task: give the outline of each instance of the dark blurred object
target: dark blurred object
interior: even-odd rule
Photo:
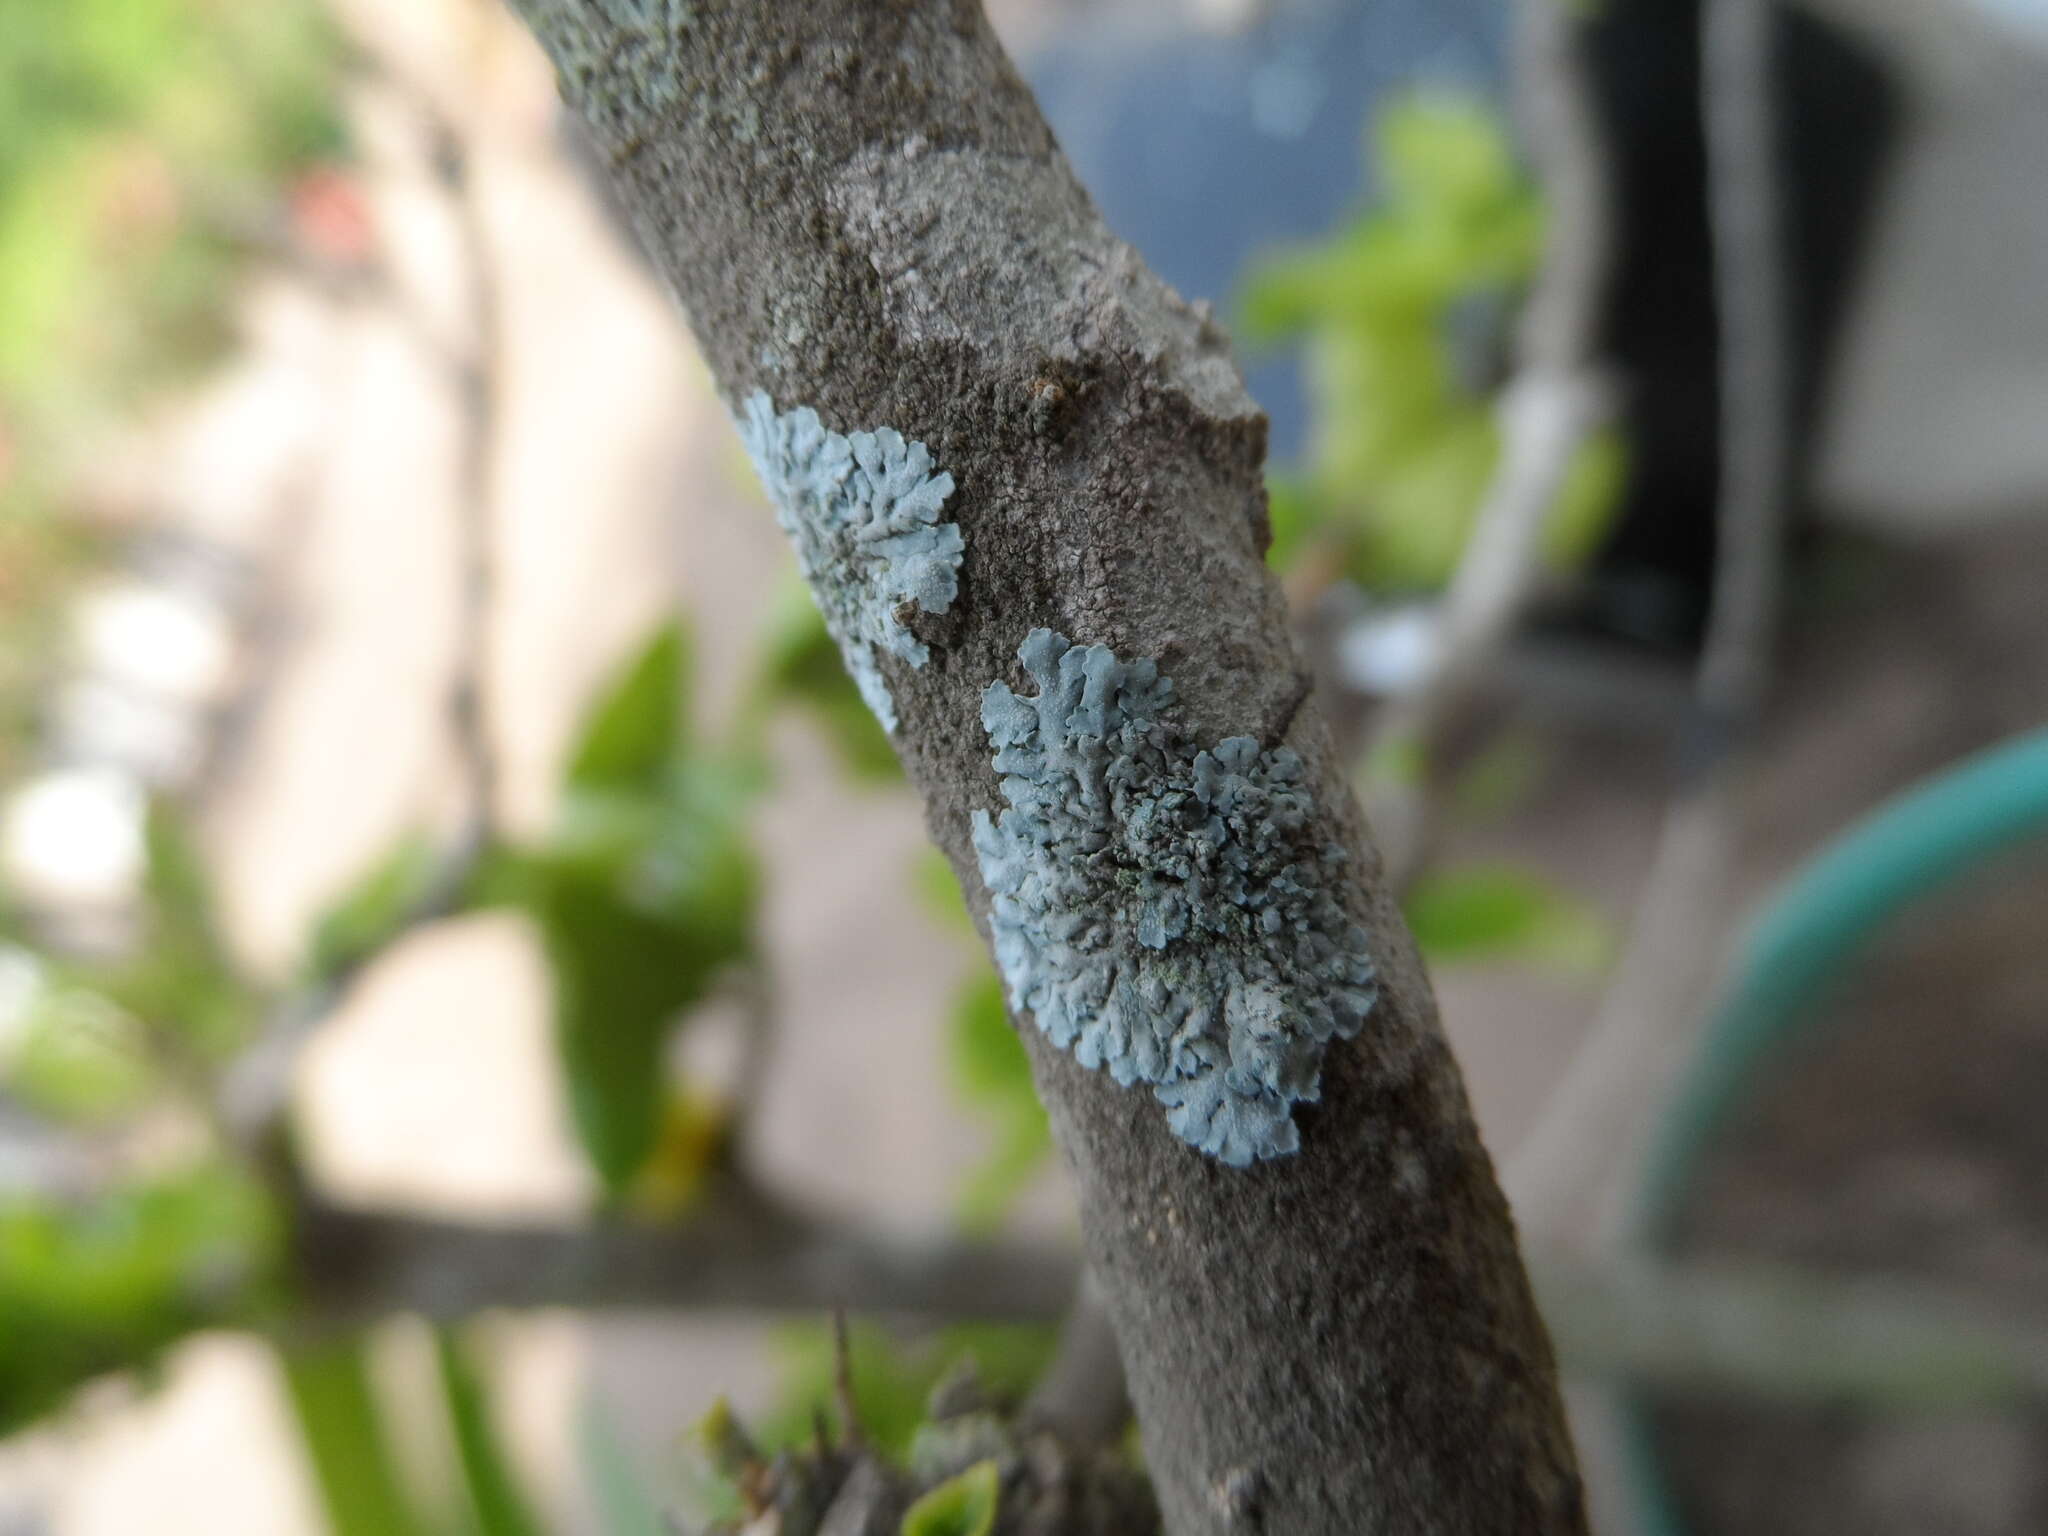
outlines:
[[[1632,448],[1632,480],[1609,545],[1598,561],[1585,617],[1597,628],[1667,648],[1690,648],[1699,640],[1710,590],[1720,461],[1717,342],[1701,104],[1699,4],[1618,0],[1595,11],[1587,31],[1620,209],[1615,279],[1607,310],[1607,345],[1624,382],[1624,429]],[[1879,182],[1900,123],[1899,91],[1875,56],[1846,34],[1800,10],[1778,10],[1776,78],[1780,147],[1777,166],[1791,301],[1790,409],[1795,488],[1810,454],[1826,367],[1867,238]]]
[[[1728,1261],[1795,1261],[1816,1272],[1939,1281],[1982,1305],[2037,1319],[2048,1274],[2048,1122],[2037,1110],[2041,1083],[2048,1078],[2048,981],[2036,961],[2039,904],[2048,891],[2048,845],[2039,837],[1897,917],[1805,1029],[1776,1045],[1769,1065],[1713,1143],[1681,1216],[1680,1250]],[[1885,1536],[1937,1531],[1976,1536],[2021,1536],[2048,1528],[2048,1421],[2037,1404],[1984,1400],[1910,1412],[1867,1402],[1829,1408],[1732,1400],[1705,1392],[1662,1396],[1654,1414],[1657,1445],[1687,1529],[1696,1536],[1767,1530],[1793,1536],[1849,1531]]]

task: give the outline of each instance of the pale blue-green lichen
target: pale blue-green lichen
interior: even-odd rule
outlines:
[[[1008,805],[998,820],[977,812],[973,840],[989,892],[996,957],[1014,1007],[1029,1010],[1038,1027],[1088,1069],[1106,1068],[1120,1084],[1149,1083],[1177,1135],[1236,1168],[1299,1149],[1293,1105],[1318,1099],[1325,1044],[1357,1033],[1376,999],[1366,935],[1336,899],[1348,855],[1318,815],[1296,754],[1236,736],[1204,750],[1185,742],[1165,719],[1174,691],[1151,660],[1122,661],[1106,646],[1075,646],[1051,630],[1036,629],[1018,652],[1040,692],[1022,697],[999,681],[984,692],[983,719]]]
[[[937,517],[954,486],[950,473],[933,473],[930,451],[889,428],[841,435],[826,428],[810,407],[779,414],[767,394],[757,391],[746,401],[740,420],[740,432],[826,622],[864,699],[888,732],[897,729],[896,710],[876,653],[886,650],[913,668],[925,665],[930,651],[902,621],[906,604],[933,615],[945,613],[956,596],[963,543],[958,526]]]

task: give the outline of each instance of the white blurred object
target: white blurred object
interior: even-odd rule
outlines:
[[[16,945],[0,944],[0,1068],[10,1060],[28,1028],[34,1004],[44,982],[44,967],[34,954]]]
[[[1269,8],[1268,0],[1187,0],[1187,15],[1196,28],[1219,35],[1229,35],[1246,31],[1262,18]]]
[[[70,680],[56,691],[51,724],[58,754],[66,759],[112,766],[157,786],[175,786],[187,780],[197,766],[203,749],[203,717],[179,703],[132,691],[93,676]]]
[[[1913,116],[1893,168],[1840,346],[1831,362],[1816,489],[1828,510],[1855,523],[1902,530],[1968,526],[2048,508],[2048,204],[2048,60],[2015,52],[2001,69],[1983,71],[1970,92],[1924,102]]]
[[[1347,627],[1336,649],[1344,681],[1360,693],[1377,696],[1401,695],[1420,685],[1435,669],[1441,645],[1440,625],[1435,605],[1418,603],[1374,612]]]
[[[135,777],[118,769],[96,767],[54,770],[28,781],[0,807],[0,875],[30,901],[60,907],[115,907],[131,900],[139,888],[146,861],[145,838],[146,796]]]
[[[230,622],[218,607],[200,594],[142,581],[124,580],[84,596],[77,613],[77,632],[85,666],[129,688],[200,707],[222,698],[231,679],[235,648]]]
[[[1865,242],[1866,252],[1828,369],[1812,488],[1824,512],[1843,521],[1890,531],[1939,530],[2040,513],[2048,499],[2048,303],[2048,154],[2048,0],[1803,0],[1805,8],[1877,51],[1903,90],[1906,108]]]

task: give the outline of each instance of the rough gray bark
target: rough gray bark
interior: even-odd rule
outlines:
[[[946,509],[967,540],[959,599],[943,617],[909,619],[933,654],[921,671],[887,660],[905,765],[983,926],[988,904],[968,836],[971,813],[1001,806],[979,707],[991,679],[1023,684],[1015,649],[1035,625],[1161,664],[1194,740],[1246,735],[1299,752],[1320,806],[1355,857],[1345,899],[1374,942],[1383,998],[1361,1037],[1327,1057],[1321,1104],[1299,1110],[1303,1151],[1241,1172],[1216,1164],[1173,1137],[1151,1096],[1081,1068],[1023,1020],[1039,1086],[1079,1195],[1090,1258],[1107,1295],[1164,1515],[1176,1535],[1263,1531],[1291,1536],[1582,1531],[1584,1514],[1549,1353],[1496,1185],[1409,939],[1382,885],[1265,567],[1264,420],[1244,392],[1219,327],[1173,293],[1107,231],[972,0],[516,0],[611,163],[620,194],[687,311],[728,402],[764,389],[783,410],[808,404],[839,432],[888,426],[925,443],[958,486]]]

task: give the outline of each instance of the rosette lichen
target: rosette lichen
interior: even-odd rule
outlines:
[[[1018,652],[1039,693],[1022,697],[1000,681],[985,690],[982,714],[1008,810],[975,814],[974,844],[989,893],[996,957],[1013,1007],[1029,1011],[1039,1029],[1088,1068],[1107,1068],[1119,1084],[1149,1083],[1177,1135],[1236,1168],[1299,1149],[1293,1105],[1318,1099],[1324,1045],[1358,1032],[1376,997],[1365,934],[1336,899],[1347,855],[1318,814],[1295,753],[1236,736],[1205,750],[1186,743],[1165,719],[1174,691],[1152,660],[1122,661],[1106,646],[1075,646],[1051,630],[1036,629]]]
[[[810,407],[779,414],[767,394],[757,391],[747,400],[739,423],[743,441],[796,552],[798,563],[864,700],[891,734],[898,725],[894,702],[876,656],[879,648],[918,668],[928,660],[928,647],[904,624],[901,612],[909,603],[928,614],[944,614],[956,596],[958,571],[964,546],[958,526],[937,517],[955,485],[949,473],[933,473],[931,454],[922,442],[907,441],[891,428],[842,434],[828,430]]]

